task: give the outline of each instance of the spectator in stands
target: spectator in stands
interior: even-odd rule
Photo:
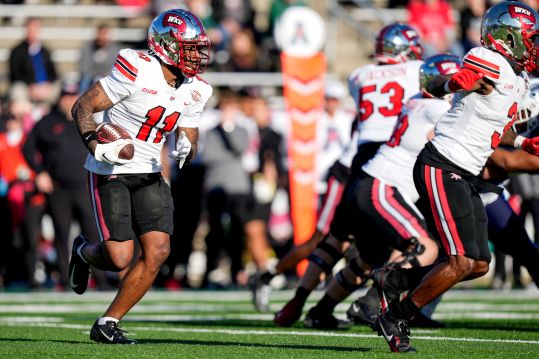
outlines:
[[[62,87],[61,93],[57,105],[42,120],[38,122],[29,134],[23,149],[25,158],[32,169],[37,173],[35,180],[37,190],[47,196],[47,205],[49,213],[52,219],[55,233],[54,242],[57,254],[58,267],[60,272],[60,285],[65,288],[68,284],[69,238],[69,231],[72,220],[76,219],[81,227],[81,232],[91,241],[97,241],[97,231],[92,210],[87,192],[87,180],[86,171],[83,167],[87,154],[87,150],[78,135],[78,131],[71,114],[71,109],[79,94],[79,87],[74,83],[65,83]],[[99,280],[100,284],[104,284],[104,277],[102,272]]]
[[[206,237],[206,247],[207,263],[206,274],[202,285],[206,288],[210,283],[209,275],[217,266],[221,251],[225,248],[231,261],[231,269],[232,281],[236,282],[236,277],[242,268],[241,258],[243,249],[242,239],[243,235],[242,224],[248,220],[247,198],[250,191],[250,184],[247,172],[242,167],[242,156],[248,145],[248,134],[245,129],[237,125],[237,121],[241,114],[236,96],[232,94],[222,94],[219,101],[220,122],[217,126],[208,132],[204,141],[204,149],[201,153],[201,158],[206,168],[205,186],[207,191],[207,204],[209,231]]]
[[[480,27],[483,15],[491,5],[488,0],[466,0],[466,5],[462,10],[460,14],[460,42],[464,53],[466,53],[471,49],[480,45],[480,40],[481,36],[480,31]]]
[[[247,29],[243,29],[238,31],[231,41],[230,48],[230,61],[229,70],[235,72],[253,72],[260,71],[257,48],[252,30]]]
[[[258,158],[258,168],[253,175],[253,192],[256,200],[261,207],[264,221],[268,226],[275,223],[271,222],[273,202],[278,192],[284,190],[286,194],[288,190],[288,182],[287,171],[285,167],[286,150],[283,136],[271,127],[271,111],[267,101],[263,96],[255,95],[250,98],[251,116],[254,120],[257,126],[258,136],[257,146]],[[278,233],[275,231],[271,234],[279,234],[274,237],[270,235],[269,238],[273,248],[278,255],[287,250],[289,243],[290,236],[283,235],[282,231]],[[278,225],[284,224],[281,221]]]
[[[263,217],[259,208],[253,196],[250,175],[243,167],[242,158],[243,154],[249,145],[249,136],[247,130],[239,125],[238,119],[242,116],[236,94],[229,93],[222,96],[219,103],[220,117],[220,123],[206,134],[204,149],[201,154],[201,158],[206,167],[206,173],[205,186],[208,191],[207,200],[208,219],[210,227],[209,233],[206,237],[207,251],[207,272],[203,284],[207,287],[209,280],[208,275],[216,267],[221,249],[226,249],[231,260],[231,269],[232,281],[241,284],[245,284],[241,276],[242,268],[243,237],[246,237],[247,246],[257,267],[264,268],[267,264],[267,252],[268,248]]]
[[[10,79],[12,86],[12,91],[17,92],[17,87],[23,93],[33,102],[51,102],[55,101],[57,92],[55,89],[54,84],[57,79],[57,73],[49,51],[41,42],[40,38],[41,32],[41,20],[34,18],[29,18],[26,24],[26,37],[22,42],[12,49],[9,60]]]
[[[6,131],[0,133],[0,176],[3,186],[4,206],[2,216],[2,241],[3,263],[6,267],[5,279],[8,286],[20,282],[31,287],[37,286],[34,275],[37,258],[37,252],[41,218],[43,213],[44,199],[42,195],[36,194],[33,180],[35,175],[24,159],[22,149],[26,136],[24,129],[24,118],[29,107],[22,104],[12,102],[9,107],[9,112],[1,118]]]
[[[462,50],[454,42],[456,34],[455,24],[453,18],[451,5],[444,0],[410,0],[408,5],[409,25],[415,28],[420,33],[425,52],[423,56],[427,57],[439,53],[451,52],[462,56]]]
[[[341,109],[341,102],[346,93],[344,86],[339,81],[330,81],[326,84],[324,98],[325,98],[323,115],[317,126],[317,131],[316,138],[318,150],[316,162],[318,178],[316,188],[318,194],[321,200],[327,189],[327,180],[330,168],[341,155],[351,140],[352,126],[354,119],[354,115]]]
[[[239,23],[242,28],[254,29],[254,11],[250,0],[223,1],[221,0],[211,0],[212,16],[218,22],[226,18],[233,18]]]
[[[81,78],[80,84],[81,92],[85,91],[90,85],[100,78],[108,74],[116,59],[118,53],[121,48],[121,45],[112,41],[110,35],[110,26],[103,24],[97,27],[95,39],[86,44],[81,50],[80,55],[79,70]]]

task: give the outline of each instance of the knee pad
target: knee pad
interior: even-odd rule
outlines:
[[[335,275],[335,279],[337,282],[342,288],[351,293],[355,291],[360,285],[356,284],[355,282],[351,283],[347,279],[343,274],[344,269],[340,271]]]
[[[417,258],[419,255],[423,254],[425,250],[425,246],[418,241],[416,237],[411,237],[408,241],[408,247],[402,251],[404,258],[401,262],[395,263],[394,264],[395,267],[401,267],[406,264],[410,263],[412,267],[420,267],[421,265]]]
[[[367,265],[362,261],[360,257],[355,257],[349,262],[348,267],[356,276],[361,278],[362,282],[366,282],[368,279],[368,275],[364,272],[369,269]]]
[[[308,260],[316,264],[327,274],[331,273],[333,267],[337,261],[343,257],[343,254],[337,249],[331,245],[324,241],[320,243],[317,247],[317,249],[323,252],[328,255],[331,259],[328,261],[320,256],[313,252],[308,258]]]

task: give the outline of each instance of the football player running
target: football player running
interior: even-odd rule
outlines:
[[[405,102],[412,96],[419,92],[419,70],[423,51],[417,33],[409,26],[396,23],[384,27],[377,36],[373,58],[377,63],[359,67],[349,77],[349,90],[356,103],[358,110],[358,123],[350,145],[341,159],[333,166],[328,184],[328,191],[320,212],[316,232],[308,243],[301,246],[283,259],[277,267],[278,273],[288,269],[311,253],[309,265],[294,296],[275,316],[275,323],[280,326],[289,326],[301,317],[302,309],[307,298],[317,285],[323,272],[330,273],[335,263],[341,258],[349,236],[347,213],[340,204],[345,185],[358,174],[349,168],[360,169],[362,165],[372,158],[380,146],[389,140],[395,124]],[[270,280],[273,275],[268,273],[262,279]]]
[[[439,76],[432,79],[427,86],[429,93],[440,97],[448,93],[455,93],[451,109],[436,123],[434,140],[426,144],[419,156],[414,167],[414,182],[420,197],[418,203],[432,233],[437,235],[447,257],[433,265],[396,271],[386,266],[374,272],[375,284],[386,298],[396,298],[376,320],[375,327],[386,340],[393,352],[412,352],[416,350],[410,345],[409,331],[407,321],[414,317],[421,309],[459,282],[483,276],[488,270],[491,257],[487,241],[487,222],[485,210],[478,193],[482,189],[499,191],[478,177],[488,158],[499,144],[513,146],[539,156],[539,137],[530,139],[517,135],[509,129],[517,117],[518,105],[528,91],[527,71],[532,71],[536,66],[536,56],[535,41],[538,36],[538,15],[531,7],[519,2],[504,2],[491,7],[483,17],[481,28],[482,46],[472,49],[465,55],[462,68],[452,76]],[[414,288],[404,300],[399,300],[398,294],[403,287]]]
[[[170,249],[169,238],[173,230],[173,205],[169,187],[162,178],[160,155],[167,134],[175,130],[177,140],[175,149],[170,155],[181,166],[195,157],[197,152],[198,126],[200,115],[212,91],[212,87],[196,76],[204,71],[208,63],[210,42],[202,22],[189,11],[178,9],[163,12],[152,21],[148,31],[148,53],[127,49],[121,50],[110,74],[93,85],[79,98],[72,111],[82,138],[90,152],[85,165],[89,174],[89,188],[101,242],[97,245],[90,244],[81,235],[74,240],[70,265],[70,286],[79,295],[86,291],[90,265],[103,270],[120,271],[128,268],[115,298],[102,316],[94,322],[89,338],[97,342],[115,344],[135,344],[135,340],[127,338],[117,322],[139,301],[151,286]],[[93,114],[105,110],[104,121],[120,125],[128,131],[133,140],[135,151],[133,159],[128,161],[118,157],[118,152],[127,140],[120,140],[105,144],[98,143]],[[132,265],[134,245],[133,232],[140,242],[141,254]]]
[[[450,107],[451,95],[441,100],[425,91],[426,83],[436,75],[455,73],[460,67],[460,58],[453,55],[437,55],[426,59],[420,69],[419,80],[422,91],[407,101],[403,108],[390,140],[380,148],[374,157],[361,167],[361,173],[351,186],[344,200],[345,207],[352,220],[350,224],[351,232],[355,238],[359,256],[349,261],[346,267],[335,275],[324,296],[306,315],[305,324],[309,327],[323,328],[339,322],[332,314],[335,306],[356,290],[370,268],[377,268],[389,261],[395,264],[403,261],[402,253],[417,251],[408,261],[414,266],[425,266],[434,262],[438,255],[438,245],[430,237],[423,218],[414,204],[419,197],[413,182],[413,169],[417,155],[431,137],[435,124]],[[358,312],[353,305],[347,314],[353,320]],[[395,250],[402,254],[396,256],[391,252]],[[382,299],[382,309],[388,304]],[[416,250],[418,244],[422,250]],[[375,307],[380,307],[377,301]]]

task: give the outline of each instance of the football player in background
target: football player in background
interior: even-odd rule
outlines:
[[[137,342],[126,337],[117,323],[143,296],[151,286],[170,249],[169,239],[173,229],[173,207],[170,189],[161,176],[160,154],[167,134],[175,130],[177,139],[176,150],[170,154],[181,166],[195,157],[197,152],[198,128],[199,117],[212,91],[212,87],[197,76],[204,71],[208,63],[210,42],[201,21],[189,11],[177,9],[163,12],[152,21],[148,31],[148,53],[127,49],[121,50],[110,74],[93,85],[79,98],[73,109],[73,116],[77,123],[80,134],[89,151],[85,166],[89,173],[89,188],[101,242],[97,245],[90,244],[81,235],[74,240],[70,265],[70,284],[75,293],[82,294],[86,290],[90,265],[103,270],[120,271],[128,268],[116,296],[106,311],[94,324],[89,337],[96,342],[116,344],[133,344]],[[118,152],[129,140],[122,139],[105,144],[99,142],[92,114],[105,110],[104,121],[122,126],[131,135],[135,150],[132,160],[119,159]],[[130,266],[134,253],[133,231],[138,238],[141,249],[141,256]]]
[[[427,59],[420,69],[419,80],[422,91],[407,101],[403,108],[390,140],[379,149],[374,157],[361,167],[359,176],[350,187],[343,200],[346,210],[349,214],[351,233],[355,238],[359,256],[349,261],[346,267],[335,275],[324,296],[306,315],[305,322],[306,327],[322,328],[334,326],[338,321],[332,314],[335,306],[356,290],[364,277],[361,273],[381,266],[386,262],[399,263],[404,260],[402,254],[414,249],[419,244],[423,250],[416,254],[411,261],[412,266],[425,266],[434,262],[438,255],[438,246],[430,237],[423,219],[414,203],[419,198],[414,186],[412,173],[417,154],[428,140],[437,121],[449,108],[450,98],[442,99],[435,98],[424,90],[429,79],[435,75],[455,73],[460,65],[460,59],[453,55],[438,55]],[[401,252],[396,256],[391,253],[395,250]]]
[[[396,23],[384,27],[377,36],[373,58],[377,63],[356,68],[349,77],[349,90],[356,103],[358,110],[358,122],[351,142],[341,159],[337,161],[330,171],[327,194],[320,212],[316,230],[309,242],[298,247],[282,259],[276,269],[277,274],[290,268],[311,253],[309,265],[294,296],[275,316],[275,323],[280,326],[289,326],[301,317],[302,309],[308,297],[320,281],[320,275],[325,272],[330,273],[335,263],[342,257],[349,235],[347,212],[339,205],[346,182],[350,182],[358,174],[350,171],[350,167],[360,169],[362,165],[371,159],[381,145],[389,140],[395,124],[405,102],[412,96],[419,92],[419,69],[422,64],[422,48],[417,33],[408,26]],[[269,281],[274,274],[269,273],[262,276],[263,281]]]
[[[414,317],[420,310],[459,282],[483,276],[488,270],[491,257],[487,241],[487,222],[485,210],[478,193],[480,189],[499,192],[499,187],[485,182],[478,177],[488,158],[499,144],[520,148],[535,155],[539,155],[539,138],[528,139],[508,130],[517,118],[518,106],[528,91],[527,71],[532,71],[536,66],[536,56],[535,41],[538,35],[538,14],[527,5],[517,2],[503,2],[490,8],[484,16],[481,27],[482,45],[469,51],[464,58],[462,68],[451,76],[437,76],[428,83],[427,90],[434,95],[440,97],[450,93],[456,93],[451,108],[437,123],[433,140],[428,143],[419,155],[414,168],[414,182],[420,197],[418,204],[432,233],[438,237],[447,256],[433,265],[399,270],[384,267],[374,272],[375,284],[390,304],[386,311],[377,318],[375,327],[386,340],[393,352],[415,352],[410,343],[407,321]],[[415,288],[403,300],[399,300],[400,288]]]
[[[507,201],[510,195],[505,189],[502,195],[490,192],[481,192],[480,196],[487,213],[488,223],[488,237],[491,242],[525,266],[536,285],[539,284],[539,248],[530,240],[522,220]],[[489,181],[506,185],[508,181],[508,172],[539,173],[539,157],[521,150],[509,150],[498,147],[491,155],[482,171],[482,178]],[[539,102],[537,98],[539,87],[539,79],[531,79],[530,84],[530,92],[527,98],[519,104],[519,111],[520,117],[515,123],[525,134],[534,133],[537,129],[537,114],[539,114]],[[380,300],[378,294],[374,296],[366,295],[355,301],[347,312],[349,318],[358,323],[364,323],[373,327],[380,310]],[[444,325],[430,318],[441,298],[440,296],[426,307],[421,308],[421,313],[416,315],[408,324],[412,327],[439,327]],[[416,153],[420,153],[419,147]]]

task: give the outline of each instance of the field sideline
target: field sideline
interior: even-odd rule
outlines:
[[[277,328],[272,323],[272,313],[257,313],[251,306],[249,293],[245,291],[195,291],[165,292],[153,291],[146,296],[123,321],[123,327],[141,344],[129,347],[101,345],[91,342],[88,337],[90,327],[97,316],[103,312],[114,293],[90,292],[82,296],[69,293],[0,293],[0,358],[91,358],[102,357],[127,358],[224,358],[294,358],[313,357],[320,358],[393,357],[384,341],[366,326],[355,326],[349,330],[327,332],[303,329],[302,322],[291,328]],[[421,357],[451,358],[460,357],[486,358],[539,357],[539,289],[517,291],[453,290],[445,296],[434,317],[448,324],[444,329],[412,329],[412,342]],[[291,295],[292,291],[278,291],[272,297],[272,311],[278,310]],[[350,301],[337,306],[337,316],[344,318]],[[317,291],[305,309],[308,309],[322,293]]]

